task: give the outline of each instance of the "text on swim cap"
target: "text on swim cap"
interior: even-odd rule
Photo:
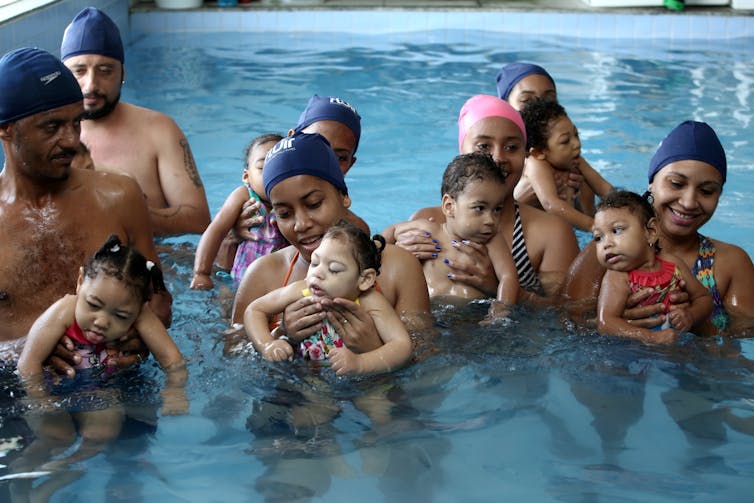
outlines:
[[[265,160],[267,160],[281,151],[293,148],[293,144],[295,139],[294,137],[289,137],[281,140],[276,144],[273,147],[266,155]]]
[[[335,97],[330,97],[330,103],[333,104],[340,105],[346,107],[351,110],[354,114],[358,114],[355,108],[345,101],[339,98]]]
[[[47,85],[61,75],[61,71],[56,71],[52,73],[44,76],[40,78],[40,80],[45,87]]]

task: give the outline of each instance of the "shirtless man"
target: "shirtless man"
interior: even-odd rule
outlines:
[[[24,48],[10,52],[0,59],[0,136],[5,156],[5,165],[0,175],[0,265],[0,355],[5,359],[15,359],[31,325],[42,312],[64,294],[74,292],[79,268],[110,234],[117,233],[123,241],[133,245],[151,260],[158,262],[146,205],[138,186],[129,176],[71,168],[71,163],[79,148],[81,119],[84,111],[81,92],[74,76],[56,57],[40,49]],[[167,326],[170,319],[170,294],[153,296],[151,306]],[[132,363],[124,357],[120,365]]]
[[[96,169],[130,175],[137,181],[146,198],[155,235],[164,236],[203,232],[211,220],[204,189],[187,140],[177,124],[165,114],[119,101],[125,75],[123,46],[118,28],[107,15],[92,7],[87,7],[80,12],[66,29],[61,46],[61,58],[77,79],[84,96],[85,119],[81,125],[81,140],[89,147]]]

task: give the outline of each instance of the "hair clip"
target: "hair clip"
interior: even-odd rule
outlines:
[[[115,244],[110,248],[110,252],[115,253],[116,253],[120,250],[120,246],[119,244]]]
[[[151,271],[154,266],[155,266],[155,263],[149,260],[147,260],[146,264],[147,270]]]

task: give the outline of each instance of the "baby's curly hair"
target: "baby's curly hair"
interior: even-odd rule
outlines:
[[[567,115],[564,107],[557,102],[539,99],[535,99],[528,103],[526,107],[521,111],[521,116],[526,128],[527,140],[527,153],[531,148],[542,149],[547,148],[547,143],[550,132],[550,125],[554,120]]]
[[[505,183],[507,175],[495,162],[491,155],[480,152],[457,155],[448,165],[443,175],[441,186],[441,197],[446,194],[455,199],[472,181],[493,181],[501,184]]]

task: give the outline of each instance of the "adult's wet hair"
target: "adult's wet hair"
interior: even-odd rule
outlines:
[[[324,239],[328,238],[345,241],[352,253],[359,267],[359,272],[372,268],[379,274],[381,265],[381,254],[387,244],[383,236],[376,234],[371,237],[358,226],[342,221],[331,227],[325,234]]]
[[[443,175],[441,186],[441,196],[446,194],[455,199],[472,181],[493,181],[502,184],[505,182],[507,175],[495,162],[492,156],[488,154],[480,152],[457,155],[448,165]]]
[[[84,273],[87,278],[95,278],[100,272],[124,282],[138,297],[141,303],[148,301],[153,293],[158,293],[166,290],[161,270],[156,264],[146,259],[136,248],[123,244],[118,236],[113,233],[87,262],[84,268]]]
[[[527,138],[527,153],[531,148],[542,149],[546,148],[552,121],[561,117],[568,116],[564,107],[557,102],[539,99],[536,99],[529,102],[521,111],[521,115],[526,128]]]

